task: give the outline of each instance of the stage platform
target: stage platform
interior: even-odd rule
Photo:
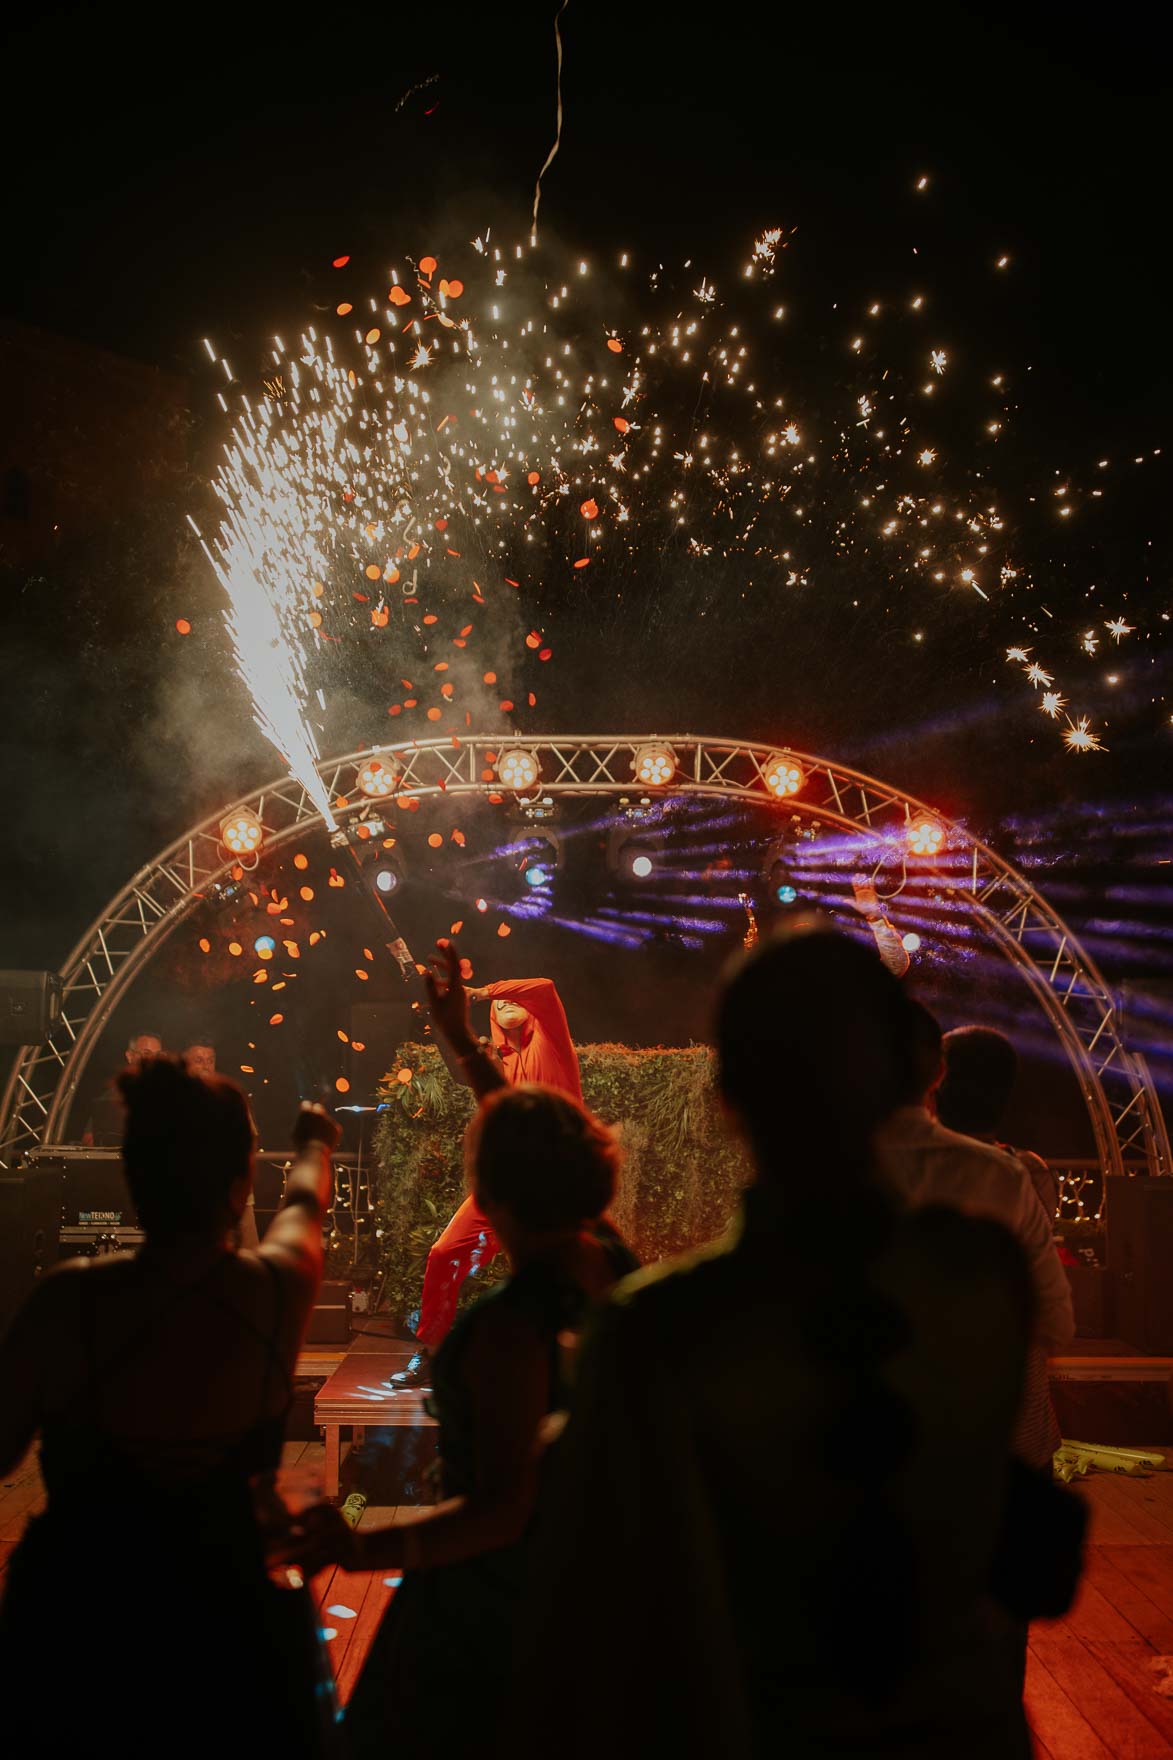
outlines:
[[[314,1398],[314,1422],[324,1432],[325,1462],[324,1495],[335,1500],[340,1490],[341,1430],[350,1427],[352,1447],[362,1447],[367,1426],[419,1430],[435,1427],[435,1422],[424,1409],[424,1396],[415,1390],[395,1388],[389,1377],[405,1368],[415,1348],[410,1341],[399,1342],[376,1336],[358,1336],[334,1368]],[[304,1373],[299,1359],[298,1374]]]

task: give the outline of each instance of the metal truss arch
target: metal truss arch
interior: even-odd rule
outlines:
[[[1144,1062],[1123,1043],[1113,992],[1073,933],[1020,873],[936,809],[881,781],[823,758],[779,747],[685,735],[508,735],[408,740],[372,748],[395,773],[397,798],[510,793],[497,779],[496,762],[505,749],[532,752],[540,770],[534,792],[545,795],[637,796],[644,793],[720,795],[774,807],[882,844],[903,837],[909,824],[922,814],[938,821],[947,835],[933,883],[950,907],[964,912],[1021,972],[1056,1030],[1083,1093],[1104,1173],[1122,1173],[1126,1161],[1157,1175],[1173,1171],[1159,1104]],[[256,791],[199,824],[137,873],[79,940],[63,966],[63,1014],[45,1043],[18,1052],[0,1104],[0,1167],[11,1168],[33,1147],[58,1145],[91,1051],[116,1004],[158,948],[238,862],[220,844],[219,827],[227,813],[250,807],[263,823],[266,849],[279,846],[322,822],[300,784],[287,777]],[[371,804],[358,788],[358,772],[373,754],[370,747],[322,761],[318,769],[341,823]],[[640,746],[670,746],[677,768],[667,787],[652,792],[635,780],[635,757]],[[766,784],[770,766],[781,754],[801,770],[797,793],[777,801]]]

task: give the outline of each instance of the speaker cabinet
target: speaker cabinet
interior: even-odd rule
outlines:
[[[45,971],[1,970],[0,975],[0,1046],[19,1046],[40,1044],[47,1038],[61,1012],[62,982],[58,974]]]
[[[27,1169],[11,1177],[0,1177],[0,1336],[4,1333],[41,1275],[57,1262],[65,1176],[59,1166]]]
[[[1117,1178],[1107,1181],[1108,1266],[1113,1275],[1118,1337],[1138,1350],[1152,1354],[1173,1354],[1173,1178]]]

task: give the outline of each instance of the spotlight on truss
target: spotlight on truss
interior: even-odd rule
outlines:
[[[534,787],[540,776],[540,765],[536,754],[526,748],[516,747],[507,750],[501,754],[496,766],[498,778],[502,785],[517,792],[523,792]]]
[[[264,838],[264,829],[260,818],[251,808],[237,808],[222,820],[219,827],[221,843],[231,855],[251,855],[259,851]]]
[[[382,799],[391,795],[398,785],[398,777],[385,759],[372,753],[359,767],[356,780],[359,791],[369,799]]]
[[[633,755],[632,770],[636,780],[645,787],[662,787],[671,781],[676,772],[677,765],[676,754],[671,746],[663,742],[648,742],[638,747]]]
[[[921,814],[909,822],[906,832],[906,840],[909,853],[916,856],[933,857],[941,851],[945,842],[945,830],[939,821],[929,815]]]
[[[766,789],[775,799],[785,799],[800,792],[806,780],[804,771],[788,754],[780,753],[772,756],[763,769],[763,778]]]

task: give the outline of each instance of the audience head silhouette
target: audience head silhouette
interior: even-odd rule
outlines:
[[[912,1062],[907,1001],[899,985],[872,949],[814,921],[766,939],[733,970],[719,1001],[716,1032],[720,1089],[726,1102],[741,1123],[766,1175],[798,1172],[802,1151],[817,1146],[840,1162],[867,1159],[873,1132],[910,1090]]]
[[[123,1154],[128,1184],[144,1230],[154,1238],[207,1232],[228,1227],[238,1217],[247,1193],[254,1139],[246,1097],[237,1086],[221,1077],[208,1079],[189,1073],[181,1060],[159,1055],[136,1069],[125,1069],[116,1080],[127,1109]]]
[[[980,1136],[992,1135],[1001,1123],[1017,1075],[1018,1059],[1014,1046],[1005,1035],[989,1027],[969,1026],[950,1031],[944,1038],[945,1076],[936,1096],[939,1120],[949,1128],[964,1134]]]
[[[613,1135],[579,1103],[560,1090],[536,1084],[521,1084],[492,1093],[471,1123],[466,1138],[466,1162],[475,1199],[490,1217],[502,1211],[525,1230],[538,1233],[567,1231],[600,1216],[613,1200],[619,1157]]]

